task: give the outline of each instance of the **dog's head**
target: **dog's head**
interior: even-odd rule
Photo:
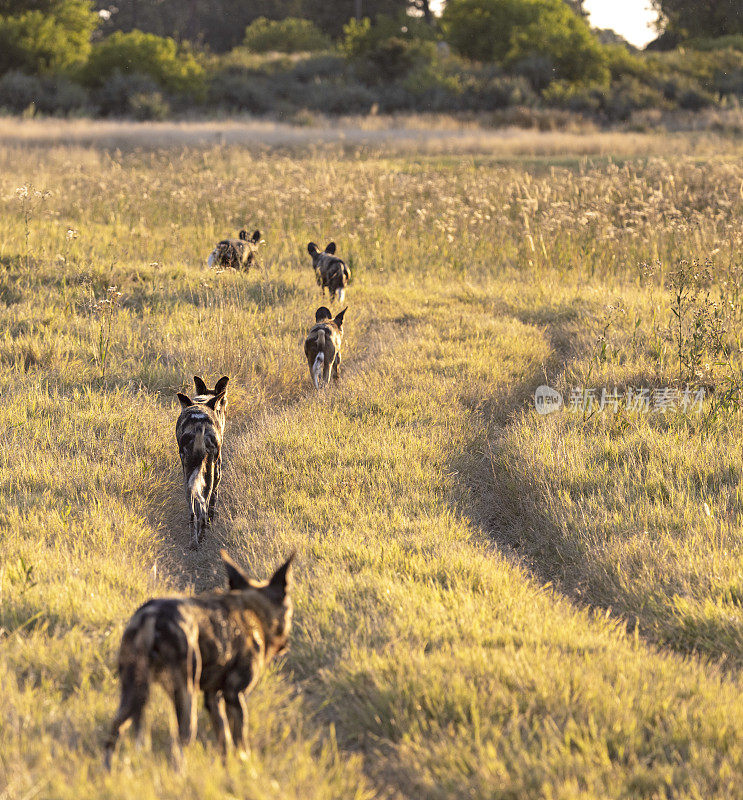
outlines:
[[[244,241],[248,241],[255,245],[259,243],[261,239],[261,232],[256,229],[253,233],[251,237],[249,238],[247,230],[244,229],[239,231],[239,238]]]
[[[192,399],[187,395],[179,392],[177,395],[183,411],[193,406],[199,405],[203,405],[212,410],[220,425],[223,431],[226,418],[227,399],[224,390],[222,392],[203,399],[199,396]]]
[[[322,306],[317,309],[315,317],[317,323],[315,324],[325,322],[332,319],[332,313],[326,306]]]
[[[194,384],[197,393],[193,400],[194,403],[206,403],[212,398],[218,395],[226,393],[227,386],[230,380],[228,376],[224,376],[219,379],[213,389],[209,389],[203,379],[198,376],[194,376]],[[225,395],[223,403],[220,407],[220,412],[226,416],[228,402]]]
[[[331,242],[327,244],[324,251],[320,251],[317,245],[313,242],[309,242],[307,247],[308,251],[312,258],[313,268],[317,263],[318,259],[324,254],[334,255],[336,251],[336,247],[335,242]]]
[[[247,599],[258,605],[268,616],[269,638],[266,642],[266,650],[272,649],[271,655],[278,654],[287,650],[293,612],[292,592],[294,551],[288,558],[274,573],[270,579],[261,581],[252,579],[232,560],[226,551],[222,549],[221,557],[225,567],[230,591],[243,593]]]

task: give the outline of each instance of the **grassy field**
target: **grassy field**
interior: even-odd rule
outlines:
[[[123,152],[22,135],[0,147],[0,771],[0,799],[63,798],[525,798],[743,798],[743,606],[742,267],[743,170],[734,141],[650,137],[625,141],[612,159],[612,136],[530,139],[524,150],[450,142],[442,154],[363,143],[362,149],[192,147],[148,148],[140,130]],[[136,606],[155,594],[206,588],[222,582],[218,553],[220,546],[261,577],[294,547],[298,551],[295,624],[291,650],[249,697],[251,757],[222,765],[203,711],[197,741],[179,772],[169,760],[168,707],[160,691],[149,709],[150,745],[138,751],[125,736],[110,775],[102,769],[101,742],[117,703],[116,653],[123,628]],[[174,433],[178,390],[190,390],[191,375],[232,376],[220,515],[200,552],[191,553]],[[300,345],[320,300],[305,244],[334,238],[351,267],[342,382],[319,394],[313,391]],[[702,412],[579,409],[541,417],[534,412],[533,391],[545,382],[569,398],[574,387],[705,389]],[[263,230],[262,266],[246,274],[207,271],[204,261],[214,241],[244,226]]]

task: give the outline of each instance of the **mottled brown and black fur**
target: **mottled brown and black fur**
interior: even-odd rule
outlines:
[[[272,658],[287,649],[293,609],[291,595],[293,553],[268,582],[249,579],[223,549],[221,554],[227,573],[229,588],[189,597],[162,598],[150,600],[136,611],[124,632],[119,652],[118,669],[121,687],[120,704],[105,742],[105,763],[108,769],[121,732],[131,721],[138,738],[152,683],[161,683],[174,704],[178,735],[174,740],[177,754],[181,746],[191,742],[196,732],[196,692],[200,687],[220,746],[225,756],[233,744],[240,750],[245,750],[245,698]]]
[[[338,302],[343,302],[345,295],[345,290],[350,277],[350,272],[344,261],[335,255],[336,247],[335,242],[330,242],[322,253],[314,242],[309,242],[308,251],[312,258],[312,262],[318,284],[323,294],[327,286],[331,301],[337,296]]]
[[[225,269],[229,268],[236,269],[248,269],[257,263],[258,253],[258,246],[261,240],[261,234],[259,230],[255,230],[249,239],[247,230],[240,230],[238,239],[226,239],[219,242],[209,256],[207,264],[211,268]]]
[[[199,403],[200,396],[193,400],[183,393],[177,393],[182,409],[176,425],[176,437],[184,474],[184,487],[191,520],[191,549],[197,549],[213,516],[222,469],[221,449],[226,419],[227,396],[223,391]]]
[[[334,367],[336,380],[340,377],[341,355],[341,347],[343,336],[343,319],[347,308],[339,312],[334,319],[330,310],[323,306],[316,311],[316,324],[312,327],[305,340],[304,348],[310,370],[311,377],[316,388],[320,388],[320,376],[322,372],[322,385],[328,385],[332,376]]]

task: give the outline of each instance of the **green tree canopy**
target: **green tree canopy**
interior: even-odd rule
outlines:
[[[245,47],[254,52],[308,52],[329,49],[331,45],[330,39],[309,20],[290,17],[280,20],[270,20],[264,17],[259,17],[246,28],[244,42]]]
[[[323,32],[335,38],[342,35],[344,24],[355,15],[359,5],[362,16],[374,19],[383,14],[394,16],[414,7],[421,13],[431,15],[428,0],[114,0],[96,0],[97,7],[103,9],[115,4],[116,11],[104,26],[105,31],[138,29],[156,34],[208,45],[215,52],[225,52],[240,44],[246,27],[260,17],[278,21],[291,17],[309,20]]]
[[[737,34],[743,34],[743,7],[740,0],[653,0],[653,5],[659,13],[660,22],[665,31],[680,38],[715,37]]]
[[[172,92],[181,92],[200,95],[204,88],[204,69],[189,52],[181,50],[173,39],[136,30],[126,33],[118,31],[94,45],[86,69],[86,75],[90,85],[99,85],[116,72],[124,74],[137,74],[149,76],[163,88]]]
[[[91,0],[0,0],[0,73],[15,69],[38,74],[60,73],[71,70],[85,63],[91,49],[90,38],[99,21],[99,17],[92,9]]]
[[[556,78],[572,81],[588,81],[606,84],[609,79],[606,55],[585,21],[574,13],[563,0],[448,0],[442,16],[442,22],[445,38],[461,54],[473,60],[496,63],[507,68],[530,59],[549,59]]]

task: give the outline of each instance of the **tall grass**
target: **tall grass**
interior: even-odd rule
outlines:
[[[4,797],[478,797],[735,797],[743,767],[741,685],[741,412],[728,403],[717,416],[535,415],[531,399],[536,386],[676,385],[668,274],[680,260],[713,259],[712,287],[730,301],[724,367],[733,379],[740,364],[741,331],[731,282],[740,259],[741,167],[734,158],[654,155],[618,162],[566,155],[559,163],[326,151],[252,153],[236,148],[129,152],[57,147],[0,150],[0,460],[0,705],[0,787]],[[100,741],[116,704],[115,655],[124,624],[137,605],[154,594],[213,586],[221,581],[217,552],[222,544],[260,576],[292,547],[299,551],[296,624],[290,652],[249,698],[251,754],[247,762],[220,764],[206,719],[180,773],[168,762],[168,704],[158,694],[150,714],[151,743],[139,752],[125,739],[110,777],[101,770]],[[195,375],[231,375],[224,486],[218,520],[199,554],[190,552],[175,442],[176,392]],[[311,387],[300,344],[320,299],[305,249],[307,241],[333,238],[352,267],[343,380],[319,396]],[[263,266],[246,274],[208,272],[204,260],[215,240],[246,225],[264,230]],[[122,294],[105,319],[106,371],[101,370],[101,321],[90,308],[113,287]],[[14,190],[29,183],[51,195],[25,215]],[[650,278],[642,263],[660,264]]]

